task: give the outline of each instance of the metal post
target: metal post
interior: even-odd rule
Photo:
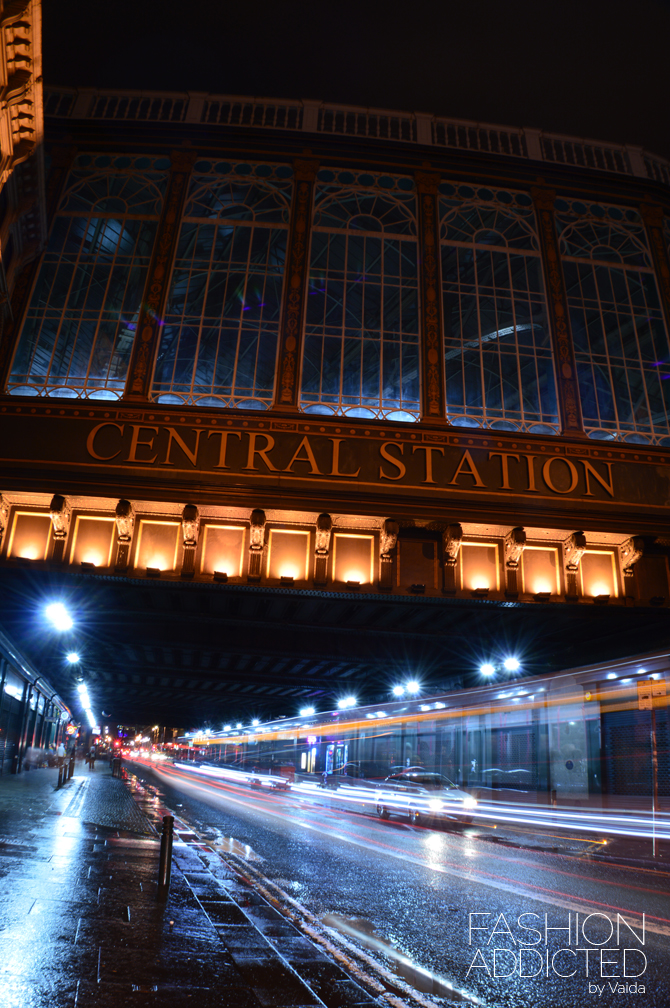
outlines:
[[[652,774],[652,856],[656,858],[656,844],[655,821],[656,812],[658,805],[658,771],[657,748],[656,725],[655,708],[653,704],[653,692],[652,695],[651,722]]]
[[[174,823],[174,817],[169,815],[163,817],[163,829],[161,839],[158,888],[157,897],[158,901],[166,901],[168,896],[171,871],[172,852]]]
[[[73,777],[75,768],[75,755],[74,750],[72,750],[69,761],[68,774],[68,779],[71,779]]]

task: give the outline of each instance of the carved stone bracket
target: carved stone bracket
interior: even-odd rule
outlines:
[[[332,528],[332,520],[330,515],[326,513],[322,513],[317,517],[316,528],[315,567],[314,581],[315,585],[325,585],[327,582],[327,577],[328,561]]]
[[[182,517],[183,557],[181,577],[186,578],[193,578],[195,571],[195,558],[200,526],[200,519],[198,508],[194,505],[188,504],[183,508]]]
[[[122,572],[126,570],[129,564],[129,558],[135,522],[135,515],[133,507],[130,501],[123,499],[117,503],[115,511],[115,519],[117,530],[117,553],[115,567],[116,572]]]
[[[644,539],[638,535],[630,538],[619,547],[622,568],[624,579],[630,579],[634,577],[634,566],[642,556],[644,551]]]
[[[62,562],[70,525],[71,509],[67,498],[61,495],[54,495],[50,504],[50,516],[52,524],[54,543],[52,557],[53,561],[57,563]]]
[[[463,529],[459,523],[449,524],[442,536],[443,562],[443,590],[446,594],[455,595],[457,590],[456,573],[463,536]]]
[[[566,595],[573,598],[578,596],[577,579],[580,562],[587,545],[583,532],[576,532],[563,542],[563,556],[566,584]]]
[[[515,527],[507,534],[504,540],[504,554],[506,581],[506,595],[517,597],[519,590],[519,583],[518,576],[521,559],[526,543],[526,531],[521,527]]]
[[[251,512],[250,522],[249,568],[247,580],[250,582],[257,582],[261,580],[262,563],[264,548],[266,516],[264,511],[260,509],[256,509]]]
[[[399,531],[399,526],[397,522],[391,519],[386,519],[382,528],[380,536],[380,579],[379,586],[381,590],[388,591],[392,589],[393,583],[393,556],[397,543]]]

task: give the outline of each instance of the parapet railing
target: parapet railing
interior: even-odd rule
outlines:
[[[45,116],[62,118],[245,126],[376,139],[495,154],[645,178],[670,186],[670,162],[638,147],[567,136],[537,130],[438,117],[427,114],[348,106],[308,100],[276,100],[257,97],[214,95],[199,93],[138,92],[93,89],[45,88]]]

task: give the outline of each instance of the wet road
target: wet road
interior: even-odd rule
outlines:
[[[369,815],[328,807],[286,792],[258,793],[246,787],[200,779],[172,766],[152,767],[137,762],[130,765],[132,771],[158,789],[163,801],[215,844],[230,836],[251,849],[246,855],[261,872],[315,914],[360,937],[384,959],[384,943],[390,943],[420,967],[440,976],[477,1002],[491,1007],[545,1003],[550,1008],[573,1008],[576,1003],[612,1006],[628,1002],[661,1008],[670,1004],[670,874],[652,870],[596,864],[583,857],[499,847],[490,842],[491,830],[447,824],[436,829],[411,826],[399,820],[382,821]]]

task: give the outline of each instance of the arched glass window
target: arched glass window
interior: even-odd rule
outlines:
[[[71,173],[53,225],[14,360],[7,390],[16,395],[41,395],[71,398],[118,399],[123,393],[136,326],[170,162],[160,159],[80,155]]]
[[[416,206],[412,179],[341,172],[336,180],[347,185],[323,184],[335,178],[335,172],[322,170],[316,192],[308,290],[300,408],[305,412],[413,421],[419,417],[418,295]]]
[[[526,194],[515,194],[441,184],[441,242],[444,305],[447,418],[454,425],[542,433],[559,433],[554,367],[542,275],[542,267],[531,200]]]
[[[152,396],[156,401],[266,410],[272,403],[280,310],[292,186],[290,166],[214,164],[202,161],[195,166],[183,218],[154,377]]]
[[[644,228],[636,210],[557,200],[557,217],[585,428],[590,437],[601,439],[620,439],[636,443],[670,443],[670,350]]]

